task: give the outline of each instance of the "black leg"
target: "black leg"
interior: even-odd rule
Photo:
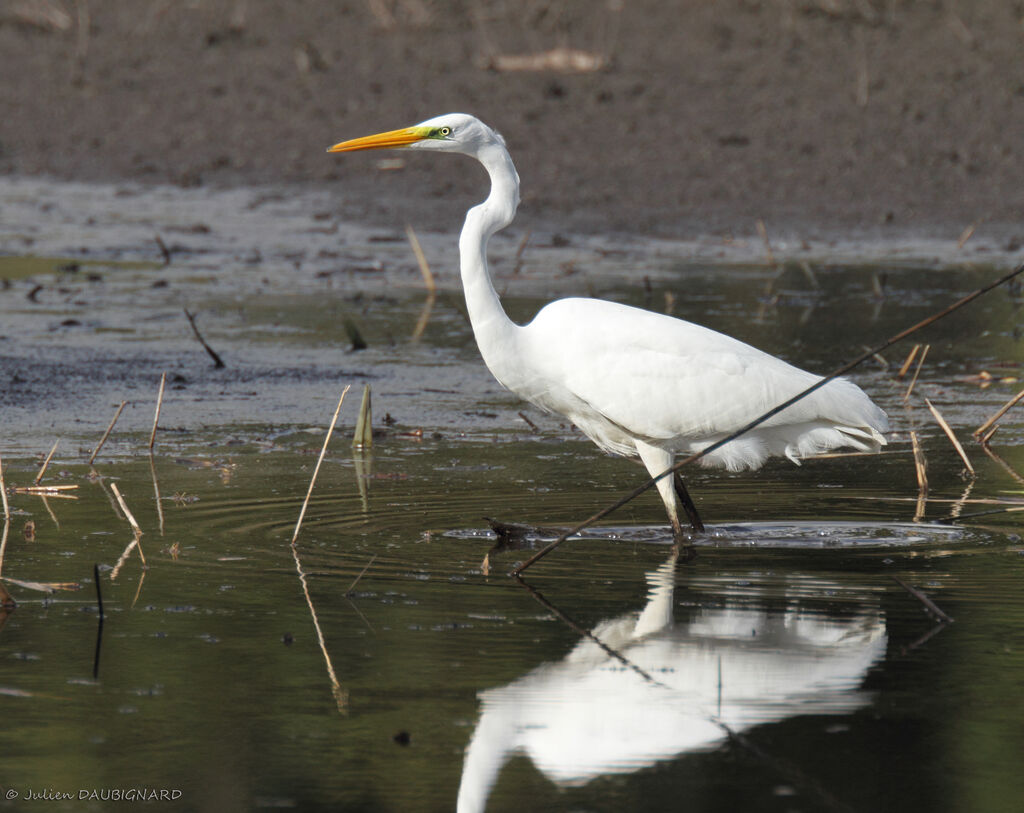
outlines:
[[[703,532],[705,527],[678,471],[673,473],[673,483],[676,494],[685,512],[693,530],[697,532]]]

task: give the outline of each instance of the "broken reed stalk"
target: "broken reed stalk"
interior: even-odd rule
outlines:
[[[209,345],[200,332],[195,321],[195,317],[187,308],[183,308],[185,314],[195,336],[214,362],[215,369],[221,369],[226,366],[219,354]]]
[[[141,536],[143,532],[140,527],[134,516],[128,507],[122,495],[117,487],[116,483],[111,483],[111,489],[116,498],[121,509],[136,535]]]
[[[372,448],[372,416],[371,393],[370,384],[365,384],[364,390],[353,436],[352,445],[354,449],[363,450]]]
[[[3,516],[5,521],[9,519],[10,515],[9,505],[7,495],[3,474],[2,457],[0,457],[0,498],[2,498]]]
[[[960,250],[974,234],[978,224],[975,222],[970,224],[964,229],[959,238],[956,246],[957,250]]]
[[[407,224],[406,229],[407,236],[418,263],[427,290],[432,294],[436,292],[436,283],[425,254],[411,225]]]
[[[114,416],[93,452],[88,461],[89,465],[92,465],[99,452],[107,440],[124,408],[128,402],[123,400],[118,407]]]
[[[156,508],[158,516],[159,530],[161,536],[164,536],[165,526],[164,514],[162,508],[159,485],[156,471],[154,458],[150,453],[149,459],[155,499]]]
[[[930,348],[930,344],[926,344],[923,348],[918,363],[911,381],[904,395],[903,401],[907,401],[909,399],[918,378],[924,362]]]
[[[762,219],[758,219],[756,223],[757,230],[763,242],[766,254],[766,261],[767,265],[778,268],[778,264],[772,250],[765,223]]]
[[[911,350],[896,376],[896,380],[902,380],[908,372],[911,365],[921,347],[921,344],[915,344]]]
[[[927,462],[916,432],[912,430],[909,434],[911,442],[917,480],[920,494],[927,495],[929,489],[927,475]]]
[[[152,452],[155,444],[155,440],[162,404],[164,393],[166,378],[166,372],[162,372],[157,401],[152,429],[148,447],[149,451]]]
[[[976,476],[974,468],[967,456],[963,448],[950,427],[936,407],[931,403],[929,399],[925,398],[924,400],[927,407],[940,427],[946,435],[972,477]]]
[[[1002,407],[989,419],[974,431],[973,436],[977,439],[981,438],[1006,412],[1024,398],[1024,390],[1022,390]]]
[[[46,457],[39,472],[38,473],[34,481],[34,485],[38,486],[45,473],[50,462],[56,450],[59,443],[59,439],[55,441],[55,442],[49,453]]]
[[[309,501],[311,497],[316,479],[342,406],[345,397],[351,386],[347,384],[342,393],[326,434],[322,448],[313,472],[307,493],[301,508],[290,545],[295,546],[299,532]]]
[[[1024,262],[1011,271],[994,281],[968,294],[941,310],[896,334],[825,376],[809,387],[764,413],[734,432],[709,445],[699,452],[690,455],[676,462],[663,473],[646,481],[632,491],[562,534],[510,573],[517,576],[558,547],[569,538],[630,502],[656,485],[659,480],[676,472],[743,435],[824,386],[829,382],[849,372],[868,359],[958,310],[984,294],[1024,273]]]
[[[898,577],[893,576],[894,581],[898,584],[905,590],[920,601],[925,607],[930,612],[939,620],[946,623],[952,623],[954,619],[941,610],[930,598],[921,591],[913,587]]]

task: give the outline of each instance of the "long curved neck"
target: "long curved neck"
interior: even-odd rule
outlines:
[[[510,370],[503,369],[513,360],[511,346],[519,329],[506,315],[490,277],[487,264],[487,245],[491,236],[511,222],[519,202],[519,178],[510,156],[503,146],[495,144],[486,147],[476,156],[487,170],[491,183],[490,193],[486,200],[468,211],[459,242],[461,275],[469,316],[478,345],[486,364],[504,386]]]

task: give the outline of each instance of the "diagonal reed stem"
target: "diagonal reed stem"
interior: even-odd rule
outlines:
[[[302,505],[300,512],[293,534],[291,541],[291,545],[295,545],[299,532],[309,501],[311,497],[317,476],[324,457],[345,397],[351,385],[346,385],[341,395],[337,406],[326,434],[322,448],[313,472],[307,493]]]

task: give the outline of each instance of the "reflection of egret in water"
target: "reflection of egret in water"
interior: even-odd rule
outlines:
[[[858,688],[870,667],[885,655],[887,639],[884,619],[878,607],[861,605],[856,612],[833,617],[809,609],[791,596],[785,609],[765,609],[752,606],[703,609],[687,624],[673,625],[676,554],[647,577],[652,587],[644,611],[601,622],[592,635],[636,666],[630,669],[593,640],[582,640],[562,661],[543,665],[509,685],[481,692],[481,715],[466,753],[458,801],[459,813],[482,810],[504,764],[514,755],[525,754],[548,779],[563,786],[580,786],[601,775],[633,772],[684,753],[718,746],[733,732],[801,714],[846,714],[868,703],[869,696]]]

